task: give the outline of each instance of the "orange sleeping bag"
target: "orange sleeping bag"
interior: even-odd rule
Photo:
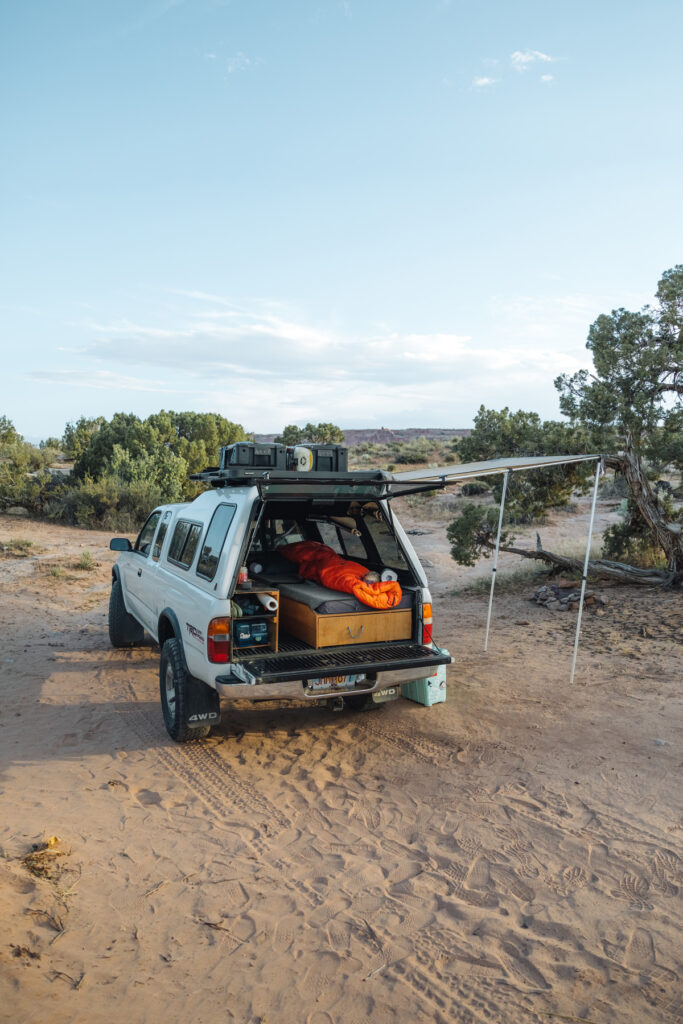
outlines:
[[[311,541],[304,541],[280,547],[279,553],[297,564],[299,575],[303,578],[315,581],[330,589],[350,593],[363,603],[373,608],[384,609],[394,608],[400,603],[402,596],[400,584],[396,581],[369,583],[364,582],[363,578],[369,571],[366,567],[358,563],[344,559],[331,548],[319,542]]]

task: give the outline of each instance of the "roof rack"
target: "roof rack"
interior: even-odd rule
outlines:
[[[348,486],[364,486],[370,484],[385,484],[393,479],[391,475],[381,470],[369,471],[337,471],[319,472],[273,469],[258,467],[234,466],[229,468],[210,467],[200,472],[191,475],[189,479],[207,482],[216,487],[254,485],[259,483],[297,485],[304,486],[314,484],[344,484]]]

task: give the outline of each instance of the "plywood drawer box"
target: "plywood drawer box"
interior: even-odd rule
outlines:
[[[338,614],[318,614],[306,604],[282,596],[279,611],[280,628],[315,648],[412,639],[412,609],[388,610]]]

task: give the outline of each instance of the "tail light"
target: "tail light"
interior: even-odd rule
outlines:
[[[432,605],[428,603],[422,605],[423,622],[422,631],[422,645],[431,645],[433,641],[433,630]]]
[[[220,617],[211,620],[207,632],[207,648],[208,660],[212,663],[226,663],[229,661],[230,647],[230,617]]]

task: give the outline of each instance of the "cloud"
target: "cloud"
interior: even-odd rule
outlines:
[[[477,88],[482,88],[496,84],[499,80],[486,76],[474,77],[472,84],[472,87]]]
[[[512,67],[519,71],[524,71],[528,70],[529,66],[537,62],[545,63],[554,62],[556,58],[536,50],[530,50],[522,51],[518,50],[511,53],[510,60]]]
[[[540,76],[540,81],[546,83],[550,82],[554,80],[554,75],[550,74],[545,74]]]
[[[345,425],[418,424],[468,425],[479,404],[536,408],[544,415],[556,415],[552,379],[562,371],[573,372],[589,363],[583,345],[589,323],[611,303],[605,296],[567,295],[519,295],[496,298],[476,335],[452,328],[430,331],[402,329],[395,324],[379,324],[366,331],[352,331],[312,321],[296,309],[266,300],[239,302],[198,290],[172,291],[186,300],[169,308],[166,292],[159,306],[163,314],[72,323],[73,345],[55,352],[54,369],[44,363],[29,376],[34,383],[109,392],[111,401],[146,415],[156,396],[175,396],[157,400],[172,407],[219,412],[255,431],[279,430],[284,423],[329,420]]]
[[[232,74],[245,71],[254,66],[256,62],[240,51],[234,55],[227,58],[226,63],[228,74]]]
[[[123,375],[111,371],[101,370],[86,371],[76,370],[29,371],[25,375],[26,379],[53,384],[58,382],[62,385],[81,387],[92,389],[160,393],[170,394],[177,393],[176,389],[168,387],[164,382]]]

